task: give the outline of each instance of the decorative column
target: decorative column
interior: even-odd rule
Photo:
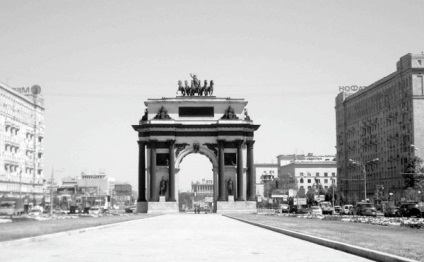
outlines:
[[[156,141],[149,141],[150,153],[150,197],[149,201],[154,201],[154,197],[155,193],[153,192],[157,191],[155,186],[156,176]]]
[[[171,140],[170,142],[169,140],[169,168],[168,166],[169,174],[169,197],[168,201],[176,201],[175,196],[175,158],[174,154],[175,144],[175,140]]]
[[[138,202],[146,202],[146,174],[145,150],[145,144],[147,144],[143,141],[138,141],[139,149],[139,159],[138,180],[138,193],[139,191],[137,203]]]
[[[225,201],[225,171],[224,152],[224,141],[220,140],[219,142],[218,140],[218,176],[219,190],[219,194],[218,201]]]
[[[243,176],[243,157],[242,152],[243,140],[240,140],[236,142],[237,148],[237,201],[245,201],[244,197],[243,196],[243,183],[244,185]]]
[[[253,146],[255,141],[246,141],[247,147],[247,181],[248,179],[247,186],[247,200],[250,201],[256,201],[256,177],[254,165],[254,161]]]

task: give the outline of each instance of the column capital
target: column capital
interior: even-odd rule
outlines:
[[[170,148],[175,146],[176,141],[174,140],[169,140],[167,141]]]
[[[247,146],[249,149],[253,149],[253,148],[255,141],[253,140],[250,140],[246,141]]]
[[[244,144],[245,141],[243,140],[236,140],[235,143],[237,147],[237,148],[241,148]]]
[[[156,148],[156,146],[158,142],[159,141],[154,140],[150,140],[148,141],[147,142],[147,147],[150,148]]]
[[[218,147],[220,148],[224,148],[225,144],[225,140],[217,140]]]
[[[138,144],[141,148],[141,146],[145,146],[146,145],[146,141],[137,141]]]

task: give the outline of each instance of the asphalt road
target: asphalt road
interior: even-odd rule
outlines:
[[[0,261],[40,261],[44,262],[73,261],[79,262],[88,261],[116,261],[120,262],[135,261],[274,261],[370,261],[366,259],[304,241],[244,223],[215,214],[175,214],[144,219],[126,223],[116,226],[77,234],[48,237],[41,240],[0,247]]]

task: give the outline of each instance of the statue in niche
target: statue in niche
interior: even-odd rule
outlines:
[[[164,196],[167,190],[167,186],[168,180],[165,180],[163,176],[161,182],[160,180],[159,194],[160,196]]]
[[[162,106],[158,113],[155,117],[155,119],[170,119],[172,118],[168,115],[167,110],[164,110],[166,109]]]
[[[227,191],[229,196],[232,195],[233,195],[233,182],[230,177],[226,182],[227,186]]]

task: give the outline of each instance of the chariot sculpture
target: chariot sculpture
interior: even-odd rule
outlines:
[[[208,81],[204,79],[204,83],[202,87],[201,83],[202,82],[198,79],[196,74],[190,74],[191,79],[192,78],[190,86],[189,85],[187,80],[184,81],[184,86],[182,80],[178,80],[178,84],[177,95],[179,91],[180,92],[182,96],[195,96],[197,93],[197,96],[208,96],[213,95],[214,84],[213,80],[210,81],[208,86]]]

